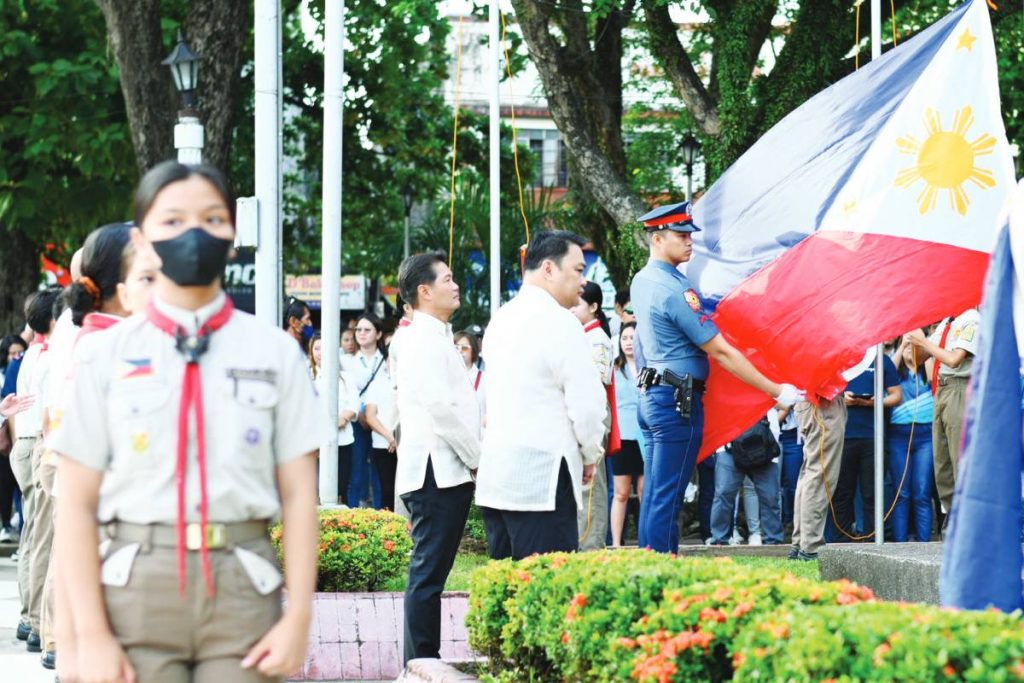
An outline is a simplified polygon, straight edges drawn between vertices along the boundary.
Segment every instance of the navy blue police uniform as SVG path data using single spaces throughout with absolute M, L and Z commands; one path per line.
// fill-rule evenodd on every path
M 644 446 L 645 494 L 641 503 L 639 526 L 639 545 L 661 552 L 676 552 L 679 543 L 678 512 L 701 445 L 704 418 L 702 397 L 710 366 L 707 355 L 700 347 L 720 334 L 686 276 L 667 262 L 652 258 L 634 277 L 630 290 L 636 321 L 636 362 L 641 371 L 638 383 L 641 388 L 638 416 Z M 658 208 L 639 218 L 649 232 L 664 230 L 689 233 L 700 230 L 692 221 L 689 201 Z

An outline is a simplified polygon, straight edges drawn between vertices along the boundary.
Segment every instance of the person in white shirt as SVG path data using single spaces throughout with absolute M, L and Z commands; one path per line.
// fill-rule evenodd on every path
M 344 502 L 351 469 L 352 447 L 354 440 L 353 423 L 356 419 L 359 411 L 359 402 L 355 382 L 348 372 L 340 370 L 338 381 L 338 413 L 336 417 L 338 442 L 338 482 L 339 502 Z M 311 373 L 318 396 L 324 404 L 326 410 L 327 385 L 322 374 L 322 342 L 320 333 L 315 333 L 310 344 L 310 353 Z M 322 501 L 332 503 L 337 501 Z
M 62 291 L 58 286 L 36 293 L 26 308 L 28 323 L 36 336 L 23 357 L 17 380 L 17 396 L 35 396 L 36 401 L 33 406 L 12 420 L 16 439 L 10 455 L 11 466 L 23 494 L 23 513 L 25 521 L 21 536 L 18 569 L 19 591 L 23 612 L 18 629 L 19 636 L 28 630 L 26 649 L 30 652 L 41 652 L 41 612 L 46 559 L 39 550 L 49 548 L 52 537 L 52 507 L 40 508 L 39 502 L 43 500 L 38 484 L 38 470 L 42 452 L 42 410 L 46 400 L 45 393 L 48 364 L 48 338 L 54 327 L 53 308 Z M 42 564 L 42 571 L 35 571 L 33 561 L 38 555 Z
M 495 314 L 488 326 L 483 345 L 488 377 L 486 391 L 488 421 L 477 482 L 477 504 L 481 507 L 487 532 L 489 555 L 495 559 L 510 557 L 518 560 L 533 553 L 578 550 L 577 512 L 584 503 L 581 486 L 590 482 L 603 456 L 604 422 L 607 408 L 605 392 L 591 360 L 591 350 L 581 325 L 568 309 L 578 302 L 584 281 L 583 237 L 562 230 L 536 233 L 525 254 L 523 286 L 518 295 Z
M 580 300 L 571 310 L 583 326 L 590 349 L 590 357 L 605 390 L 606 401 L 609 396 L 608 387 L 612 384 L 614 350 L 609 334 L 608 320 L 602 309 L 603 295 L 601 288 L 596 282 L 586 282 Z M 596 468 L 593 481 L 587 491 L 585 507 L 578 513 L 578 522 L 581 550 L 596 550 L 604 548 L 608 531 L 610 498 L 607 484 L 611 479 L 611 456 L 603 457 L 603 465 Z M 611 413 L 609 405 L 605 420 L 605 431 L 607 435 L 611 427 Z
M 374 470 L 380 485 L 380 508 L 395 511 L 395 482 L 397 463 L 397 442 L 395 434 L 396 422 L 396 390 L 389 371 L 379 373 L 364 396 L 365 408 L 365 421 L 371 432 L 371 454 Z
M 372 503 L 375 508 L 381 508 L 381 493 L 379 479 L 372 465 L 372 429 L 364 424 L 366 399 L 373 382 L 388 377 L 387 361 L 381 348 L 382 327 L 379 319 L 368 312 L 359 317 L 355 331 L 358 349 L 353 360 L 342 365 L 343 370 L 347 370 L 355 380 L 360 404 L 360 421 L 353 425 L 354 435 L 351 470 L 347 498 L 348 507 L 357 507 L 368 504 L 368 492 L 372 491 Z
M 398 366 L 398 403 L 402 424 L 395 489 L 410 513 L 413 547 L 404 605 L 404 660 L 439 657 L 441 630 L 441 593 L 453 564 L 466 522 L 473 493 L 473 474 L 480 460 L 480 416 L 473 390 L 467 379 L 462 359 L 454 347 L 449 318 L 460 305 L 459 290 L 442 253 L 414 255 L 404 261 L 399 271 L 400 294 L 415 308 L 412 323 L 406 329 L 401 362 Z
M 480 344 L 479 337 L 465 329 L 454 336 L 455 345 L 462 356 L 465 365 L 467 376 L 474 389 L 481 411 L 481 424 L 485 424 L 485 381 L 484 372 L 480 362 Z

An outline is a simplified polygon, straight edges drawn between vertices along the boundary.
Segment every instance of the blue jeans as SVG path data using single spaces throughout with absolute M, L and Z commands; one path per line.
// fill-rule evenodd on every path
M 796 486 L 803 460 L 803 448 L 797 441 L 798 429 L 782 430 L 780 439 L 782 452 L 781 457 L 781 487 L 782 501 L 781 506 L 783 523 L 793 523 L 794 505 Z
M 647 389 L 640 396 L 638 416 L 644 444 L 643 453 L 645 480 L 644 495 L 641 501 L 639 524 L 639 546 L 662 552 L 677 552 L 679 543 L 678 517 L 683 495 L 690 479 L 702 438 L 704 412 L 701 393 L 695 394 L 690 419 L 684 420 L 676 411 L 673 388 L 668 386 L 655 386 Z
M 702 542 L 711 537 L 711 518 L 716 485 L 715 472 L 716 454 L 711 454 L 697 465 L 698 475 L 698 516 L 700 532 Z
M 372 504 L 375 509 L 380 509 L 382 504 L 382 496 L 379 478 L 375 468 L 372 464 L 372 434 L 355 421 L 353 425 L 354 441 L 351 451 L 352 459 L 347 496 L 347 506 L 354 508 L 359 507 L 362 501 L 366 499 L 367 491 L 372 489 Z
M 903 481 L 891 516 L 893 541 L 905 543 L 908 539 L 910 507 L 914 509 L 914 534 L 917 541 L 926 542 L 931 540 L 932 520 L 931 497 L 934 484 L 934 471 L 931 424 L 916 423 L 913 427 L 913 437 L 911 441 L 911 425 L 890 425 L 888 433 L 888 466 L 894 489 Z M 908 447 L 910 448 L 908 464 Z M 906 475 L 902 477 L 906 467 Z
M 718 544 L 727 544 L 732 531 L 732 525 L 736 499 L 745 477 L 749 477 L 753 482 L 757 494 L 760 513 L 760 528 L 765 544 L 781 544 L 783 536 L 779 494 L 779 465 L 773 462 L 748 472 L 741 471 L 735 467 L 733 456 L 727 450 L 716 455 L 715 496 L 712 511 L 712 541 Z

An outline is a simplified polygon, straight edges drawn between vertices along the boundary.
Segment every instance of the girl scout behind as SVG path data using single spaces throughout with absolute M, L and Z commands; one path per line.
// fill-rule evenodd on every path
M 166 162 L 147 172 L 136 191 L 133 242 L 138 250 L 152 251 L 163 262 L 147 312 L 80 340 L 73 392 L 51 446 L 60 455 L 61 501 L 58 512 L 58 562 L 65 566 L 69 599 L 58 606 L 58 619 L 69 619 L 77 637 L 77 674 L 83 681 L 209 682 L 278 680 L 301 666 L 306 648 L 315 575 L 317 532 L 314 456 L 325 426 L 299 349 L 287 334 L 234 309 L 221 288 L 221 277 L 234 235 L 233 204 L 222 174 L 213 168 Z M 288 606 L 281 615 L 281 580 L 267 532 L 268 522 L 279 515 L 284 521 Z

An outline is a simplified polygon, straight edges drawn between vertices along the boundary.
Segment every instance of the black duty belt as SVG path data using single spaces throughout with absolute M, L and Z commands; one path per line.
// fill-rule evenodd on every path
M 677 412 L 685 420 L 691 420 L 694 401 L 694 395 L 704 391 L 706 382 L 694 378 L 690 375 L 678 375 L 672 371 L 667 369 L 659 373 L 654 368 L 643 368 L 638 375 L 637 386 L 643 390 L 653 386 L 664 385 L 674 387 L 673 395 Z
M 660 373 L 652 368 L 644 368 L 638 373 L 637 382 L 638 388 L 648 388 L 652 386 L 666 385 L 679 389 L 687 389 L 697 392 L 703 392 L 705 388 L 705 381 L 694 378 L 690 375 L 679 375 L 667 369 Z

